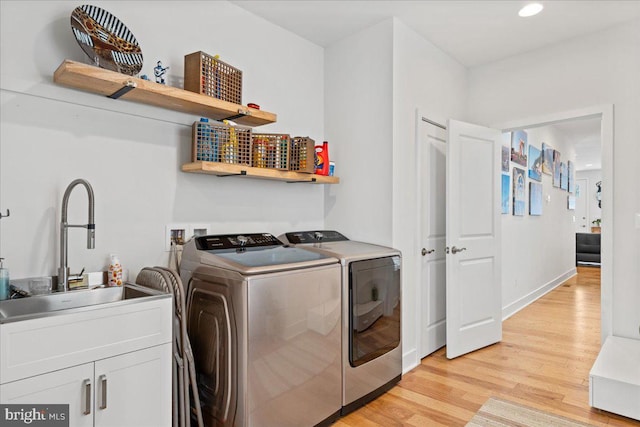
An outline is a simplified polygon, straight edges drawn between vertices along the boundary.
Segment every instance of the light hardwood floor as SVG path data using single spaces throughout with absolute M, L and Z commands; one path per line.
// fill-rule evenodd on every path
M 381 397 L 334 423 L 334 427 L 447 426 L 464 426 L 489 397 L 494 396 L 506 399 L 597 426 L 640 426 L 640 422 L 591 408 L 588 403 L 589 372 L 600 349 L 600 268 L 578 267 L 578 274 L 504 322 L 502 342 L 449 361 L 443 348 L 423 359 L 420 365 L 405 375 L 399 384 Z

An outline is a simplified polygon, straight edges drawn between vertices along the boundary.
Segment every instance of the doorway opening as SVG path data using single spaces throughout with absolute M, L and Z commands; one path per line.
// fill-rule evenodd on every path
M 601 334 L 602 340 L 611 333 L 612 319 L 611 295 L 613 286 L 611 261 L 613 256 L 612 236 L 613 232 L 613 193 L 607 190 L 612 188 L 613 178 L 613 105 L 604 105 L 525 119 L 507 123 L 495 127 L 506 132 L 522 129 L 538 129 L 553 126 L 567 134 L 572 129 L 588 128 L 592 134 L 596 125 L 600 144 L 601 178 L 598 182 L 602 189 L 600 218 L 603 230 L 601 246 Z M 444 260 L 434 260 L 426 269 L 424 263 L 419 263 L 418 282 L 420 295 L 418 299 L 417 340 L 420 359 L 429 354 L 446 343 L 446 338 L 442 332 L 446 323 L 446 315 L 443 311 L 444 303 Z M 418 168 L 418 180 L 423 182 L 417 187 L 421 196 L 425 191 L 437 194 L 446 194 L 442 190 L 445 185 L 441 178 L 444 174 L 437 164 L 429 176 L 425 179 L 423 168 Z M 418 112 L 418 127 L 425 125 L 429 126 L 429 132 L 417 130 L 417 143 L 420 147 L 420 139 L 431 133 L 430 140 L 446 145 L 446 133 L 440 121 L 434 120 L 428 117 L 422 122 L 423 113 Z M 419 203 L 418 222 L 426 222 L 444 229 L 445 216 L 443 212 L 433 214 L 434 207 L 440 202 L 435 196 L 431 201 Z M 582 171 L 596 169 L 595 162 L 586 160 L 594 153 L 586 153 L 584 147 L 572 147 L 575 171 L 578 177 Z M 569 276 L 561 277 L 541 289 L 539 293 L 531 295 L 532 300 L 522 299 L 520 307 L 510 313 L 503 312 L 504 319 L 563 282 Z M 420 240 L 418 251 L 423 248 L 428 252 L 434 244 L 433 241 L 425 241 L 429 233 L 425 234 L 424 227 L 418 224 Z M 551 188 L 544 200 L 565 197 L 565 210 L 570 208 L 571 198 L 569 193 L 554 192 Z M 436 142 L 436 152 L 431 145 L 432 158 L 442 157 L 438 152 Z M 517 288 L 523 284 L 516 283 L 503 283 L 503 288 L 510 286 Z M 439 233 L 431 233 L 443 242 L 447 237 Z M 592 222 L 591 215 L 585 215 L 585 221 Z M 424 286 L 426 280 L 435 281 L 428 286 Z M 573 218 L 573 223 L 578 225 L 580 218 Z M 588 197 L 594 197 L 590 191 Z M 430 159 L 430 166 L 435 165 Z

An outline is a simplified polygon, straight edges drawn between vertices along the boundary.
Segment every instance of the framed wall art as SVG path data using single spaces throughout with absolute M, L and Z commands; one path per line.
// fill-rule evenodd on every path
M 509 146 L 502 146 L 502 151 L 501 168 L 502 172 L 509 172 L 509 159 L 510 155 L 509 150 Z
M 509 214 L 510 184 L 510 176 L 502 173 L 502 185 L 501 190 L 502 188 L 501 199 L 501 210 L 502 214 Z
M 560 172 L 561 158 L 560 152 L 554 150 L 553 155 L 553 174 L 552 185 L 557 188 L 560 188 L 561 180 Z
M 528 174 L 529 178 L 538 181 L 542 181 L 542 172 L 543 158 L 541 150 L 536 147 L 532 145 L 529 145 L 528 163 L 529 165 Z
M 527 166 L 527 133 L 523 130 L 516 130 L 511 133 L 511 161 L 526 168 Z
M 542 192 L 543 187 L 541 183 L 533 182 L 529 182 L 529 214 L 532 216 L 538 216 L 542 215 L 542 206 L 543 208 L 542 199 L 543 199 Z
M 513 216 L 525 216 L 525 209 L 526 201 L 525 197 L 526 191 L 525 187 L 526 179 L 525 170 L 515 167 L 513 169 Z
M 563 161 L 560 165 L 560 188 L 563 190 L 567 191 L 568 189 L 568 179 L 567 166 Z
M 547 144 L 543 142 L 542 145 L 543 163 L 542 167 L 542 171 L 544 174 L 551 175 L 553 174 L 553 155 L 555 150 Z

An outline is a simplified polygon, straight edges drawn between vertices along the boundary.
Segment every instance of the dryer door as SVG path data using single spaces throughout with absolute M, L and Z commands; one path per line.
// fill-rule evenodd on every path
M 393 256 L 350 262 L 349 267 L 349 361 L 352 367 L 356 367 L 376 358 L 396 348 L 400 343 L 401 332 L 400 323 L 401 316 L 400 307 L 400 269 L 401 261 L 399 256 Z

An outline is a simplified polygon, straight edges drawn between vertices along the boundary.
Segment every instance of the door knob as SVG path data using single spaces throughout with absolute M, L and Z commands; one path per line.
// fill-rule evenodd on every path
M 436 251 L 435 250 L 435 249 L 426 250 L 425 248 L 422 248 L 421 252 L 422 256 L 427 256 L 425 255 L 430 254 Z
M 455 246 L 454 245 L 451 249 L 452 254 L 457 254 L 455 253 L 461 252 L 467 249 L 465 248 L 458 248 Z

